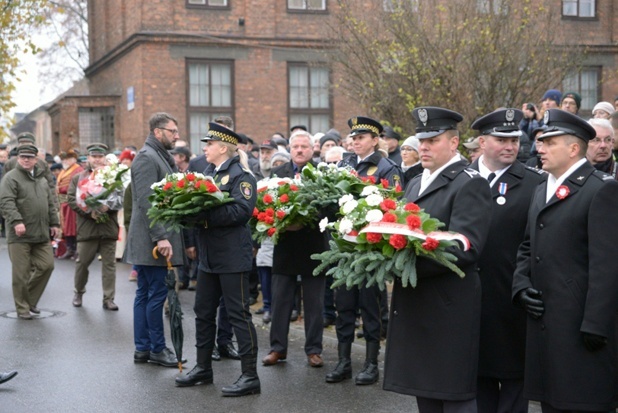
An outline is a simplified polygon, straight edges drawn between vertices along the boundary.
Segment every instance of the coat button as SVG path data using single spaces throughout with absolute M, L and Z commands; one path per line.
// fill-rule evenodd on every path
M 393 313 L 394 316 L 398 316 L 398 311 L 394 310 Z
M 539 263 L 541 259 L 539 259 L 541 258 L 537 256 L 535 259 L 536 262 Z
M 541 324 L 541 330 L 545 330 L 545 325 L 543 324 Z
M 542 229 L 544 228 L 544 224 L 540 223 L 542 224 L 539 224 L 539 228 Z

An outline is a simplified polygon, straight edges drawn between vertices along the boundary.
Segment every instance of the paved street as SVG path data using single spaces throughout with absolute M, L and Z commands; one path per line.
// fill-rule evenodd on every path
M 240 373 L 240 362 L 229 360 L 214 363 L 215 385 L 180 388 L 174 387 L 174 378 L 178 373 L 177 369 L 133 363 L 132 305 L 136 284 L 126 281 L 130 266 L 118 263 L 116 302 L 121 309 L 117 312 L 103 311 L 101 301 L 100 262 L 93 263 L 87 292 L 82 309 L 71 306 L 74 262 L 56 260 L 56 268 L 39 305 L 45 315 L 54 316 L 30 321 L 16 319 L 11 290 L 10 263 L 4 239 L 0 239 L 0 265 L 4 270 L 0 282 L 0 371 L 19 370 L 18 376 L 0 387 L 0 412 L 18 413 L 91 412 L 194 412 L 206 410 L 210 412 L 369 412 L 417 412 L 414 398 L 383 391 L 381 385 L 357 386 L 352 381 L 331 385 L 324 383 L 324 376 L 336 363 L 336 344 L 332 327 L 325 333 L 324 368 L 318 369 L 307 367 L 303 349 L 302 323 L 292 323 L 288 361 L 272 367 L 258 367 L 262 388 L 262 395 L 237 398 L 222 398 L 219 387 L 235 381 Z M 180 291 L 184 311 L 185 355 L 188 359 L 187 368 L 192 368 L 195 362 L 193 304 L 194 292 Z M 261 319 L 255 316 L 261 359 L 268 351 L 268 330 L 261 325 Z M 364 360 L 364 347 L 356 345 L 353 352 L 353 369 L 358 372 Z M 383 355 L 379 362 L 383 369 Z

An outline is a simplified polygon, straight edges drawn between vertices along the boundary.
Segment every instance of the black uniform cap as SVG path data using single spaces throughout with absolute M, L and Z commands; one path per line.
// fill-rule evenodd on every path
M 463 120 L 463 116 L 455 111 L 437 107 L 420 107 L 413 110 L 413 116 L 416 122 L 416 137 L 420 140 L 434 137 L 439 135 L 448 130 L 457 130 L 457 124 Z
M 471 128 L 480 131 L 480 135 L 489 135 L 499 137 L 518 137 L 522 134 L 518 127 L 519 123 L 523 117 L 523 113 L 521 110 L 512 108 L 508 108 L 504 109 L 500 109 L 485 115 L 479 118 L 472 123 Z
M 548 137 L 563 135 L 573 135 L 583 140 L 587 143 L 596 136 L 596 131 L 587 121 L 569 112 L 559 109 L 548 109 L 544 115 L 544 123 L 547 127 L 547 130 L 537 138 L 541 141 Z
M 290 128 L 290 132 L 292 132 L 296 129 L 300 129 L 304 131 L 308 131 L 308 130 L 307 126 L 303 125 L 295 125 Z
M 108 146 L 102 143 L 94 143 L 87 146 L 86 150 L 89 155 L 98 154 L 103 154 L 103 155 L 107 154 L 109 150 Z
M 353 117 L 348 120 L 348 124 L 351 130 L 351 136 L 366 133 L 371 133 L 378 136 L 382 133 L 383 129 L 382 125 L 377 121 L 371 118 L 358 116 L 359 117 Z
M 209 129 L 206 136 L 200 139 L 204 142 L 211 140 L 221 141 L 236 145 L 241 141 L 241 138 L 233 131 L 223 126 L 213 122 L 209 122 Z

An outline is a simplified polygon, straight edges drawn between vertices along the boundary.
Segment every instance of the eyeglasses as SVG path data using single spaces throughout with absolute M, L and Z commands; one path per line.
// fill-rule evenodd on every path
M 604 141 L 607 145 L 611 145 L 613 140 L 611 137 L 601 138 L 597 137 L 593 139 L 591 139 L 589 143 L 596 144 L 594 145 L 600 144 Z
M 165 130 L 171 132 L 173 136 L 179 134 L 179 130 L 175 129 L 175 130 L 162 127 L 157 128 L 160 129 Z
M 26 160 L 31 160 L 35 159 L 35 156 L 33 155 L 19 155 L 19 159 Z

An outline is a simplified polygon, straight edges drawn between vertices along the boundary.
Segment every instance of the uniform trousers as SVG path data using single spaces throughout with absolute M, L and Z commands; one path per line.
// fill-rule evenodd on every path
M 217 336 L 216 341 L 218 346 L 221 347 L 232 343 L 233 336 L 232 327 L 229 320 L 224 298 L 222 295 L 220 302 L 218 310 L 217 323 Z
M 291 312 L 294 306 L 295 292 L 297 281 L 297 275 L 278 274 L 274 273 L 272 277 L 271 329 L 270 338 L 271 351 L 287 354 L 289 328 Z M 301 283 L 303 294 L 304 312 L 305 344 L 304 349 L 306 354 L 322 354 L 323 321 L 322 314 L 324 302 L 325 276 L 301 275 Z
M 476 399 L 461 401 L 455 401 L 432 399 L 416 396 L 419 413 L 477 413 L 477 406 Z
M 101 255 L 102 268 L 101 273 L 102 277 L 103 299 L 104 303 L 109 300 L 114 300 L 115 296 L 116 266 L 116 260 L 115 256 L 116 246 L 116 240 L 100 239 L 96 240 L 80 241 L 77 244 L 78 258 L 76 262 L 74 282 L 75 286 L 75 293 L 84 294 L 86 291 L 86 285 L 88 281 L 89 273 L 88 269 L 96 256 L 98 251 Z
M 15 305 L 17 312 L 22 314 L 29 313 L 30 308 L 36 307 L 45 289 L 54 268 L 53 250 L 50 242 L 45 242 L 41 243 L 8 243 L 8 249 L 9 255 L 12 265 L 12 286 Z
M 258 346 L 255 328 L 252 322 L 252 316 L 249 309 L 249 272 L 220 274 L 205 272 L 199 269 L 198 274 L 194 310 L 196 317 L 196 347 L 204 349 L 214 349 L 217 325 L 216 320 L 221 297 L 224 298 L 229 321 L 232 326 L 238 342 L 238 352 L 240 356 L 257 356 Z
M 352 343 L 354 340 L 356 313 L 357 308 L 360 308 L 363 324 L 364 337 L 367 342 L 379 342 L 381 337 L 382 322 L 381 315 L 381 307 L 382 295 L 380 289 L 375 285 L 371 287 L 354 287 L 349 290 L 344 286 L 338 288 L 335 292 L 335 304 L 337 311 L 336 328 L 338 343 Z
M 149 351 L 158 353 L 165 348 L 165 341 L 163 321 L 163 306 L 167 296 L 167 287 L 165 283 L 165 278 L 168 271 L 166 267 L 137 265 L 136 268 L 138 274 L 137 281 L 137 289 L 134 304 L 134 339 L 136 350 L 141 351 Z
M 523 398 L 523 379 L 501 379 L 486 377 L 479 377 L 477 381 L 477 404 L 479 413 L 528 413 L 528 400 Z

